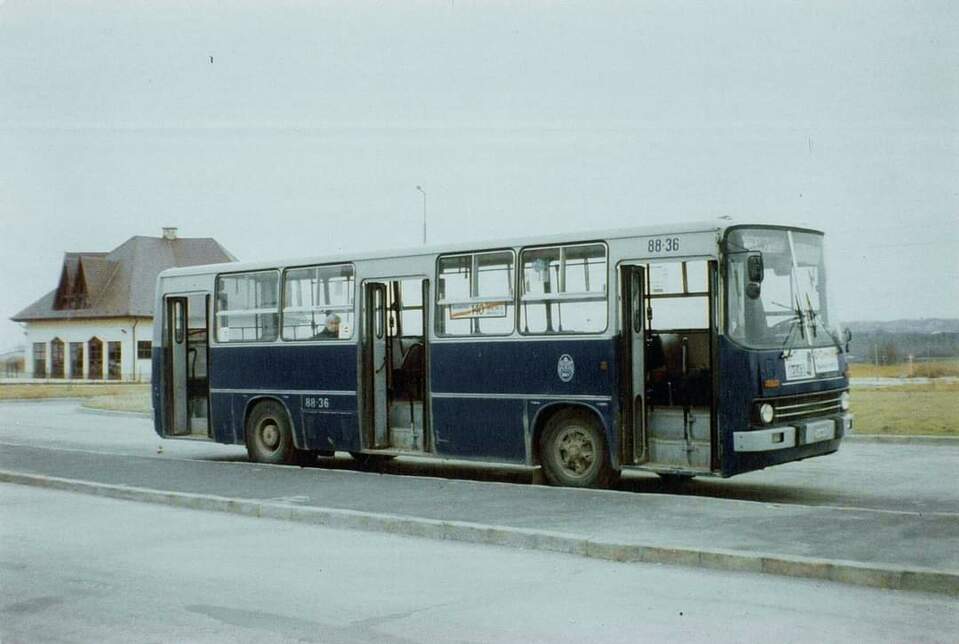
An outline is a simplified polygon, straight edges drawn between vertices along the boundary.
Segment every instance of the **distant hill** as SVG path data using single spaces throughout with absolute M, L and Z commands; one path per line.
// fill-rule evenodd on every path
M 924 334 L 949 333 L 959 333 L 959 319 L 939 318 L 922 318 L 918 319 L 904 319 L 889 321 L 855 321 L 844 324 L 855 334 L 859 333 Z
M 959 356 L 959 319 L 925 318 L 921 319 L 885 321 L 858 321 L 845 324 L 854 335 L 849 349 L 856 360 L 893 364 L 906 360 L 910 354 L 919 359 L 949 358 Z

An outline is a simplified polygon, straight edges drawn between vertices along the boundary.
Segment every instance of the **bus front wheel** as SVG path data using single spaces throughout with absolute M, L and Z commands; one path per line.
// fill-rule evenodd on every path
M 297 449 L 294 444 L 291 424 L 283 406 L 275 401 L 265 401 L 257 404 L 249 415 L 245 429 L 247 450 L 250 460 L 254 462 L 272 464 L 289 464 L 304 465 L 314 453 Z
M 614 473 L 611 467 L 604 437 L 598 423 L 592 415 L 582 410 L 570 409 L 559 412 L 550 419 L 540 441 L 540 458 L 546 479 L 553 485 L 572 487 L 609 487 L 614 478 Z

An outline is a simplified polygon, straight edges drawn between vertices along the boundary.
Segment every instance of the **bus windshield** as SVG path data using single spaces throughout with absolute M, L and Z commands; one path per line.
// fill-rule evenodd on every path
M 787 350 L 799 347 L 826 346 L 837 343 L 829 326 L 826 295 L 826 278 L 821 234 L 816 233 L 764 228 L 740 228 L 731 230 L 727 237 L 726 299 L 727 303 L 727 332 L 730 338 L 750 348 Z M 748 285 L 747 256 L 751 250 L 761 252 L 763 261 L 763 278 L 756 297 L 755 286 Z

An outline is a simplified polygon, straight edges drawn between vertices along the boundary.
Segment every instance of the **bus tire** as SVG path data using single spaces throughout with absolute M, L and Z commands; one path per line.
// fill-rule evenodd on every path
M 311 453 L 296 449 L 293 440 L 291 423 L 283 406 L 276 401 L 268 400 L 257 403 L 249 415 L 245 429 L 246 443 L 249 459 L 253 462 L 271 464 L 304 464 L 306 455 Z
M 589 487 L 602 488 L 609 487 L 615 475 L 610 463 L 606 442 L 599 424 L 592 414 L 579 409 L 567 409 L 559 412 L 549 419 L 540 441 L 540 459 L 545 477 L 552 485 L 585 488 Z

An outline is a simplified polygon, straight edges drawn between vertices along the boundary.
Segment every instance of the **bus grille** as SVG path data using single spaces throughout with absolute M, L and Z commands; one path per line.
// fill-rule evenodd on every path
M 840 397 L 843 391 L 824 392 L 779 398 L 765 401 L 771 403 L 775 408 L 775 420 L 795 420 L 809 417 L 833 414 L 841 411 Z

